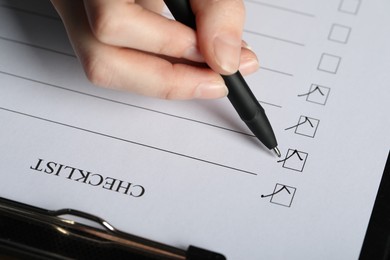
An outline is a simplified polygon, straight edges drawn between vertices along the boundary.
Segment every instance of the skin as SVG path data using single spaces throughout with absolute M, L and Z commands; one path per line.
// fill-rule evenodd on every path
M 227 95 L 228 91 L 220 74 L 227 75 L 235 73 L 239 69 L 244 76 L 258 70 L 258 61 L 256 56 L 242 39 L 242 32 L 244 23 L 245 13 L 243 1 L 239 0 L 191 0 L 191 6 L 196 17 L 197 27 L 197 32 L 182 24 L 166 18 L 160 14 L 164 6 L 163 0 L 142 0 L 136 1 L 122 0 L 50 0 L 62 19 L 73 47 L 85 71 L 86 75 L 91 82 L 99 86 L 134 92 L 143 95 L 166 99 L 210 99 L 223 97 Z

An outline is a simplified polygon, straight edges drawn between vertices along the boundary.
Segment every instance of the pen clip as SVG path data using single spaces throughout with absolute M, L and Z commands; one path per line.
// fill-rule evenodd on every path
M 48 210 L 40 208 L 25 204 L 20 203 L 7 199 L 0 197 L 0 210 L 11 212 L 22 215 L 32 217 L 32 218 L 49 220 L 50 219 L 56 219 L 62 222 L 75 226 L 76 226 L 82 223 L 69 219 L 65 219 L 65 215 L 73 216 L 84 219 L 91 222 L 95 223 L 104 228 L 108 231 L 114 233 L 119 233 L 115 227 L 105 220 L 101 218 L 91 214 L 81 211 L 73 209 L 67 208 L 56 210 Z
M 78 224 L 78 222 L 74 221 L 73 220 L 64 218 L 65 214 L 66 215 L 82 218 L 93 222 L 98 224 L 103 227 L 107 230 L 114 233 L 118 233 L 118 231 L 115 227 L 105 220 L 101 218 L 91 214 L 81 211 L 68 208 L 64 208 L 66 209 L 54 210 L 56 211 L 48 210 L 47 213 L 48 215 L 59 218 L 60 220 L 70 224 Z
M 41 228 L 43 224 L 58 233 L 66 234 L 69 237 L 75 237 L 79 238 L 84 237 L 86 241 L 98 243 L 96 248 L 100 248 L 111 245 L 116 249 L 134 253 L 147 257 L 147 259 L 159 259 L 182 260 L 190 259 L 193 260 L 205 259 L 216 260 L 226 260 L 223 255 L 196 247 L 190 245 L 187 251 L 157 242 L 123 232 L 115 228 L 108 222 L 101 218 L 85 212 L 68 208 L 57 210 L 48 210 L 25 204 L 0 197 L 0 225 L 2 216 L 10 218 L 23 219 L 25 223 L 30 224 L 38 223 Z M 98 224 L 105 229 L 98 229 L 89 225 L 65 218 L 66 215 L 81 218 Z M 33 241 L 39 244 L 41 241 Z M 25 233 L 27 229 L 22 228 Z M 1 235 L 0 237 L 0 248 L 1 246 Z M 0 236 L 1 234 L 1 224 L 0 226 Z
M 14 218 L 28 220 L 24 222 L 48 226 L 52 230 L 58 233 L 64 234 L 68 237 L 86 238 L 86 241 L 95 241 L 99 247 L 112 245 L 114 248 L 148 257 L 152 259 L 161 259 L 186 260 L 186 251 L 167 245 L 153 241 L 118 230 L 105 220 L 101 218 L 85 212 L 67 208 L 58 210 L 48 210 L 18 202 L 0 197 L 0 218 L 2 215 Z M 80 218 L 99 224 L 105 229 L 101 229 L 63 217 L 67 215 Z M 0 233 L 1 236 L 1 228 Z

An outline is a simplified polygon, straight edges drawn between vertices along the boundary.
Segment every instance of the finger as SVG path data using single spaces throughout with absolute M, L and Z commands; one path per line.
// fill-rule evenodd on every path
M 240 60 L 239 71 L 240 71 L 242 75 L 247 75 L 251 74 L 255 72 L 259 69 L 259 62 L 256 55 L 248 45 L 244 42 L 243 42 L 241 50 Z
M 158 57 L 131 49 L 117 47 L 105 44 L 97 40 L 90 29 L 85 12 L 83 10 L 83 4 L 78 0 L 52 0 L 57 3 L 56 7 L 63 20 L 72 44 L 84 68 L 88 78 L 96 85 L 135 92 L 141 94 L 161 98 L 173 99 L 212 98 L 219 98 L 227 95 L 227 89 L 220 75 L 207 68 L 200 68 L 182 64 L 176 65 Z
M 97 85 L 106 86 L 117 89 L 129 91 L 144 95 L 166 99 L 205 99 L 218 98 L 226 96 L 228 91 L 221 77 L 210 69 L 195 67 L 183 64 L 172 64 L 167 61 L 151 55 L 144 53 L 137 52 L 133 50 L 119 49 L 108 46 L 109 49 L 99 52 L 99 56 L 94 56 L 90 63 L 86 66 L 90 80 Z
M 84 0 L 86 10 L 89 22 L 92 30 L 97 39 L 106 44 L 131 48 L 178 58 L 184 58 L 189 60 L 202 62 L 203 58 L 198 49 L 197 44 L 196 35 L 193 30 L 175 21 L 171 20 L 142 7 L 133 1 L 111 0 Z
M 200 1 L 196 0 L 191 0 L 191 6 L 196 17 L 198 43 L 200 50 L 209 66 L 215 71 L 222 74 L 231 74 L 237 71 L 239 67 L 241 48 L 241 41 L 245 15 L 244 5 L 241 0 L 222 0 L 218 1 L 208 0 L 204 0 Z
M 164 5 L 164 4 L 163 0 L 136 0 L 135 3 L 138 4 L 143 7 L 158 14 L 159 14 L 163 11 Z

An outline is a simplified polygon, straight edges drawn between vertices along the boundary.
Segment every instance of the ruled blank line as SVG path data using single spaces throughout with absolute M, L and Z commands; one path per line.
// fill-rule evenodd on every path
M 244 32 L 251 34 L 252 34 L 263 37 L 275 40 L 280 41 L 287 43 L 304 47 L 305 45 L 305 44 L 297 42 L 290 40 L 277 37 L 270 35 L 265 34 L 253 31 L 247 30 L 245 28 Z
M 196 120 L 169 114 L 166 113 L 132 105 L 117 101 L 85 93 L 79 92 L 78 93 L 105 100 L 139 108 L 174 117 L 214 127 L 238 133 L 254 137 L 256 136 L 249 134 L 219 126 Z M 13 39 L 2 36 L 0 36 L 0 39 L 34 48 L 40 49 L 46 51 L 59 54 L 70 57 L 76 58 L 76 54 L 56 50 L 51 48 L 44 47 L 39 45 L 29 43 Z M 52 16 L 45 15 L 38 13 L 10 6 L 4 4 L 0 4 L 1 7 L 10 9 L 16 11 L 25 12 L 33 15 L 40 16 L 57 20 L 57 18 Z M 305 46 L 299 43 L 287 40 L 280 38 L 246 30 L 246 32 L 255 34 L 261 36 L 270 38 L 286 42 L 293 44 Z M 285 75 L 289 76 L 293 76 L 292 74 L 264 67 L 261 67 L 261 69 Z M 46 83 L 23 77 L 16 75 L 3 72 L 1 73 L 6 74 L 12 76 L 21 78 L 26 80 L 35 81 L 42 84 L 51 85 L 51 84 Z M 261 103 L 275 107 L 282 108 L 282 106 L 267 102 L 261 101 Z M 65 90 L 72 91 L 72 90 L 65 88 L 57 86 L 52 85 L 54 87 L 60 88 Z
M 103 97 L 75 90 L 70 89 L 56 85 L 25 77 L 2 71 L 0 73 L 6 75 L 25 80 L 33 82 L 55 88 L 74 93 L 106 101 L 139 109 L 155 113 L 162 115 L 171 117 L 188 121 L 220 129 L 251 137 L 255 137 L 254 135 L 239 131 L 216 125 L 201 121 L 197 120 L 168 113 L 152 109 L 123 102 Z M 277 107 L 279 106 L 273 105 Z
M 270 103 L 259 100 L 257 101 L 260 102 L 260 103 L 272 106 L 279 108 L 282 108 L 282 106 Z
M 27 46 L 51 52 L 63 55 L 70 57 L 72 57 L 76 58 L 76 55 L 72 53 L 68 53 L 66 52 L 60 51 L 50 48 L 44 47 L 39 45 L 28 43 L 21 41 L 5 37 L 1 36 L 0 37 L 1 41 L 2 40 L 11 42 Z
M 6 4 L 0 4 L 1 7 L 7 9 L 14 11 L 26 13 L 31 15 L 38 16 L 50 19 L 52 20 L 61 21 L 60 17 L 56 16 L 49 15 L 36 12 L 29 10 L 24 9 L 17 7 Z
M 276 73 L 292 77 L 294 76 L 293 74 L 285 72 L 278 70 L 265 67 L 261 66 L 260 69 Z
M 228 131 L 251 137 L 255 137 L 255 135 L 216 125 L 201 121 L 172 114 L 167 113 L 160 111 L 147 108 L 127 103 L 114 100 L 99 96 L 83 92 L 70 89 L 56 85 L 37 80 L 10 73 L 4 71 L 0 71 L 0 73 L 10 76 L 34 82 L 48 86 L 83 95 L 110 102 L 128 106 L 139 109 L 160 114 L 163 115 L 172 117 L 201 124 L 212 127 Z M 23 45 L 33 48 L 41 49 L 42 50 L 76 58 L 75 54 L 71 54 L 40 46 L 16 40 L 0 36 L 0 39 L 3 40 Z M 260 102 L 267 105 L 279 108 L 283 108 L 281 106 L 267 102 L 259 101 Z M 289 75 L 288 73 L 279 72 L 273 69 L 272 71 L 284 74 Z
M 288 12 L 298 14 L 300 15 L 309 17 L 314 18 L 315 16 L 316 15 L 305 12 L 284 7 L 271 4 L 266 3 L 253 0 L 244 0 L 247 2 L 264 6 L 271 8 L 277 9 L 279 10 Z
M 42 50 L 54 53 L 59 54 L 70 57 L 76 58 L 76 55 L 74 54 L 64 52 L 60 51 L 50 48 L 43 47 L 39 45 L 27 43 L 22 41 L 16 40 L 9 38 L 1 36 L 0 37 L 1 41 L 2 40 L 11 42 L 26 46 Z M 260 69 L 269 71 L 281 74 L 288 76 L 293 76 L 293 74 L 281 71 L 278 70 L 265 67 L 260 67 Z
M 192 156 L 180 153 L 165 149 L 137 142 L 131 140 L 118 137 L 99 132 L 87 129 L 72 125 L 56 121 L 41 117 L 9 109 L 0 107 L 0 109 L 8 112 L 28 117 L 43 121 L 54 124 L 66 127 L 85 132 L 116 140 L 151 149 L 171 154 L 185 158 L 194 160 L 205 163 L 224 168 L 244 173 L 252 175 L 257 175 L 257 173 L 237 168 L 222 164 L 207 160 Z

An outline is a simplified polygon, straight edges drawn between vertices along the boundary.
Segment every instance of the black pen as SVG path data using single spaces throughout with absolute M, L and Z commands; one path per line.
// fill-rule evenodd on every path
M 277 147 L 277 142 L 274 133 L 264 110 L 259 103 L 247 84 L 239 71 L 231 75 L 220 75 L 222 76 L 229 91 L 228 98 L 239 115 L 253 133 L 268 149 L 272 149 L 279 158 L 281 155 L 279 150 Z M 163 0 L 176 20 L 196 30 L 195 18 L 188 0 Z

